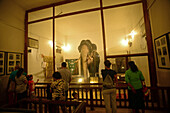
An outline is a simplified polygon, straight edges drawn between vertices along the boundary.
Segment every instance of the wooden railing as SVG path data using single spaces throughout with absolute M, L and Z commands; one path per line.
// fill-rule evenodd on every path
M 25 113 L 23 112 L 32 113 L 59 113 L 59 106 L 70 106 L 68 107 L 69 109 L 69 113 L 86 113 L 86 103 L 84 102 L 77 102 L 73 101 L 75 102 L 67 101 L 68 102 L 62 101 L 54 101 L 46 99 L 38 98 L 33 99 L 27 98 L 26 98 L 14 104 L 10 105 L 5 105 L 1 108 L 0 109 L 1 111 L 6 112 L 18 112 Z M 77 108 L 74 111 L 73 106 Z
M 87 106 L 89 106 L 93 111 L 94 107 L 104 107 L 104 101 L 102 93 L 102 83 L 80 83 L 82 84 L 76 83 L 71 83 L 70 86 L 68 93 L 68 100 L 72 101 L 73 99 L 72 94 L 75 90 L 78 94 L 78 99 L 81 101 L 86 102 Z M 170 106 L 170 87 L 148 87 L 149 91 L 149 96 L 146 98 L 145 103 L 146 109 L 155 109 L 168 110 L 168 109 Z M 117 97 L 117 107 L 122 108 L 127 108 L 129 107 L 128 96 L 128 92 L 127 85 L 123 84 L 124 85 L 119 84 L 116 88 Z M 36 96 L 42 98 L 47 98 L 48 96 L 47 90 L 49 89 L 46 87 L 50 85 L 50 83 L 39 83 L 36 87 Z

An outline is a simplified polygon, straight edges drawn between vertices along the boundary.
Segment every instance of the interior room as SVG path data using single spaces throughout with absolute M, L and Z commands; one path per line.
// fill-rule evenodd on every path
M 128 89 L 127 84 L 125 81 L 125 72 L 129 69 L 128 62 L 130 61 L 134 61 L 144 77 L 148 93 L 148 101 L 145 101 L 145 106 L 147 110 L 169 110 L 170 90 L 169 92 L 170 81 L 170 25 L 170 1 L 168 0 L 0 0 L 0 87 L 0 106 L 8 103 L 8 90 L 11 73 L 15 71 L 15 66 L 23 67 L 27 75 L 33 74 L 33 82 L 39 81 L 35 87 L 37 102 L 44 102 L 43 98 L 47 99 L 47 90 L 49 91 L 49 85 L 53 80 L 52 73 L 59 71 L 61 68 L 61 63 L 65 61 L 70 72 L 71 72 L 72 78 L 68 92 L 68 96 L 69 100 L 73 100 L 72 92 L 77 92 L 80 100 L 88 104 L 82 103 L 82 110 L 86 109 L 85 105 L 90 109 L 88 112 L 95 110 L 99 110 L 98 112 L 105 107 L 104 100 L 102 93 L 103 89 L 103 78 L 101 72 L 101 70 L 106 68 L 104 64 L 105 59 L 111 61 L 111 69 L 116 71 L 116 78 L 118 79 L 116 87 L 116 97 L 119 110 L 129 107 Z M 42 112 L 46 112 L 45 107 L 44 107 Z
M 41 80 L 45 80 L 44 77 L 48 78 L 52 75 L 49 71 L 52 71 L 53 65 L 44 67 L 49 70 L 43 74 L 43 64 L 47 65 L 47 63 L 52 62 L 53 52 L 53 35 L 54 35 L 55 53 L 55 71 L 61 67 L 61 63 L 64 61 L 74 60 L 76 64 L 77 73 L 73 74 L 74 78 L 80 78 L 84 76 L 82 70 L 81 65 L 81 53 L 79 49 L 81 41 L 85 40 L 89 40 L 91 44 L 96 44 L 96 51 L 99 57 L 98 71 L 93 76 L 89 74 L 89 69 L 87 69 L 87 77 L 97 77 L 101 78 L 101 74 L 100 70 L 104 68 L 104 50 L 103 43 L 105 40 L 106 50 L 106 55 L 125 55 L 132 54 L 147 53 L 147 45 L 144 20 L 143 13 L 142 3 L 136 3 L 128 5 L 118 7 L 108 8 L 107 7 L 115 5 L 119 4 L 121 2 L 112 2 L 108 0 L 104 1 L 102 7 L 106 7 L 103 9 L 103 13 L 101 16 L 101 11 L 99 10 L 100 4 L 99 0 L 88 0 L 84 1 L 78 1 L 73 3 L 61 5 L 54 7 L 54 13 L 55 20 L 50 19 L 42 21 L 42 19 L 49 18 L 53 16 L 53 7 L 43 9 L 31 12 L 28 12 L 28 40 L 35 39 L 37 40 L 38 46 L 37 48 L 28 47 L 29 50 L 28 55 L 28 73 L 35 75 L 35 80 L 38 77 L 43 79 Z M 144 74 L 148 85 L 150 85 L 149 70 L 147 56 L 143 56 L 139 57 L 134 57 L 128 58 L 135 61 Z M 124 71 L 118 72 L 118 76 L 124 76 L 124 73 L 127 68 L 127 65 L 118 66 L 117 62 L 118 58 L 112 58 L 110 59 L 113 64 L 116 71 L 121 70 L 117 68 L 123 68 Z M 52 59 L 48 62 L 43 59 L 42 55 Z M 125 65 L 125 61 L 124 58 L 119 58 L 121 63 L 122 61 Z M 122 0 L 122 4 L 128 2 L 127 0 Z M 103 37 L 103 29 L 105 33 Z M 147 61 L 144 65 L 143 61 Z M 54 22 L 54 27 L 52 26 Z M 84 10 L 88 10 L 90 11 L 85 11 Z M 103 41 L 104 36 L 105 38 Z M 80 12 L 83 11 L 83 13 Z M 103 27 L 102 23 L 103 21 Z M 54 34 L 53 33 L 54 29 Z

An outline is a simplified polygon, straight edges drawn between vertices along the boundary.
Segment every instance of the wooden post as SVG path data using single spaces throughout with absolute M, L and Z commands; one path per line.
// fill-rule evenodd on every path
M 55 15 L 55 6 L 53 6 L 53 70 L 55 73 L 55 54 L 56 50 L 55 52 L 55 45 L 56 47 L 55 42 L 55 17 L 54 19 Z
M 93 99 L 93 89 L 90 89 L 90 106 L 91 110 L 94 110 Z
M 24 70 L 27 74 L 28 70 L 28 49 L 27 51 L 28 43 L 28 13 L 26 10 L 25 15 L 25 24 L 24 22 L 25 26 L 25 29 L 24 27 L 25 31 L 25 36 L 24 49 Z
M 144 15 L 144 19 L 146 31 L 147 44 L 148 48 L 148 55 L 149 53 L 148 58 L 149 64 L 150 76 L 151 86 L 153 87 L 157 87 L 157 79 L 156 72 L 155 61 L 154 57 L 153 44 L 152 38 L 151 29 L 150 23 L 149 16 L 147 8 L 147 2 L 146 0 L 142 0 L 143 8 Z
M 106 60 L 106 42 L 105 39 L 106 41 L 105 36 L 105 32 L 104 19 L 103 9 L 102 6 L 103 8 L 102 4 L 102 0 L 100 0 L 100 6 L 101 16 L 102 28 L 103 40 L 103 44 L 104 56 L 104 60 Z

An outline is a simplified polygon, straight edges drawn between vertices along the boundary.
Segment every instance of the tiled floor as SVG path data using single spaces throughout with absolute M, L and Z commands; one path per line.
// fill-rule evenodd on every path
M 87 113 L 106 113 L 105 108 L 101 108 L 95 107 L 95 110 L 91 111 L 89 107 L 87 107 L 86 112 Z M 117 113 L 131 113 L 133 112 L 129 109 L 122 108 L 118 108 L 117 111 Z M 162 111 L 148 110 L 146 110 L 145 113 L 167 113 L 169 112 Z M 141 112 L 140 111 L 140 113 L 141 113 Z

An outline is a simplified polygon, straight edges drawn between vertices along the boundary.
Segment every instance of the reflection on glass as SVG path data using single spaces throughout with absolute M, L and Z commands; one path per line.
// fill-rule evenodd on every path
M 79 11 L 84 10 L 95 8 L 98 8 L 100 6 L 99 2 L 100 4 L 100 0 L 80 0 L 82 1 L 78 1 L 71 3 L 58 6 L 55 7 L 55 16 L 62 15 L 68 13 Z
M 104 66 L 103 61 L 103 43 L 101 29 L 100 12 L 98 11 L 94 11 L 96 12 L 87 12 L 87 13 L 70 16 L 66 17 L 58 18 L 55 19 L 56 26 L 55 24 L 56 41 L 56 45 L 62 47 L 62 50 L 61 55 L 62 55 L 64 59 L 62 60 L 71 59 L 77 59 L 78 66 L 78 74 L 75 74 L 74 77 L 83 77 L 84 79 L 89 81 L 89 77 L 98 77 L 100 69 Z M 63 46 L 67 47 L 68 43 L 69 44 L 71 49 L 69 51 L 65 51 L 63 47 Z M 74 70 L 69 70 L 72 71 Z
M 32 50 L 31 51 L 29 54 L 28 52 L 28 74 L 33 74 L 34 77 L 32 78 L 36 81 L 38 77 L 40 80 L 41 81 L 47 80 L 51 78 L 54 71 L 53 68 L 53 49 L 52 29 L 52 20 L 48 20 L 46 21 L 30 24 L 28 26 L 28 37 L 34 38 L 34 39 L 38 40 L 39 44 L 39 48 L 38 49 L 34 48 L 27 48 Z
M 147 51 L 147 45 L 145 36 L 144 24 L 143 14 L 142 5 L 140 2 L 139 4 L 131 5 L 128 6 L 115 8 L 107 9 L 104 10 L 105 23 L 106 35 L 106 46 L 107 50 L 106 51 L 107 55 L 112 55 L 129 54 L 146 53 Z
M 103 6 L 111 6 L 111 5 L 123 4 L 123 3 L 129 3 L 129 2 L 133 2 L 138 0 L 103 0 Z M 138 1 L 139 1 L 139 0 Z
M 150 76 L 149 71 L 148 58 L 147 56 L 140 56 L 136 57 L 129 57 L 129 61 L 134 61 L 138 68 L 143 74 L 145 78 L 146 85 L 149 86 L 150 86 Z
M 53 8 L 51 7 L 52 8 L 48 8 L 36 11 L 29 13 L 28 14 L 28 22 L 40 19 L 50 17 L 52 17 L 53 13 L 52 10 L 53 12 Z
M 111 63 L 112 63 L 111 68 L 117 72 L 118 73 L 125 73 L 126 69 L 126 64 L 125 57 L 119 57 L 115 58 L 111 58 L 109 59 Z

